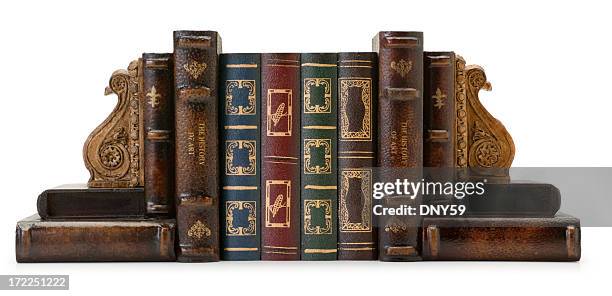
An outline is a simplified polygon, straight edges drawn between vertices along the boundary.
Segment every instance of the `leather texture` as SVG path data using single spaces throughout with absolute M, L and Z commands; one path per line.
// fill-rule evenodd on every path
M 427 218 L 423 220 L 423 255 L 425 260 L 485 260 L 508 261 L 579 261 L 581 254 L 580 231 L 580 221 L 576 218 L 563 214 L 559 214 L 555 217 L 543 218 Z
M 353 53 L 338 53 L 338 136 L 339 140 L 338 147 L 339 156 L 338 161 L 339 226 L 338 260 L 374 260 L 378 259 L 377 244 L 377 230 L 372 212 L 373 203 L 371 190 L 373 178 L 372 168 L 377 166 L 377 142 L 378 78 L 378 61 L 377 54 L 373 52 Z
M 151 53 L 144 53 L 142 57 L 143 71 L 143 90 L 144 160 L 145 197 L 147 206 L 147 213 L 153 215 L 169 215 L 174 216 L 174 108 L 174 102 L 172 54 L 166 53 L 161 54 Z
M 38 196 L 37 205 L 38 213 L 42 219 L 76 219 L 99 218 L 133 218 L 144 217 L 146 213 L 145 197 L 143 188 L 87 188 L 87 184 L 72 184 L 70 185 L 64 185 L 51 189 L 46 190 Z
M 553 217 L 560 208 L 561 202 L 561 195 L 559 189 L 552 184 L 540 183 L 520 182 L 517 181 L 509 183 L 488 183 L 484 185 L 484 195 L 480 196 L 465 196 L 466 215 L 473 217 Z
M 337 53 L 301 53 L 301 129 L 301 215 L 302 219 L 301 238 L 302 260 L 337 260 L 337 239 L 338 235 L 337 224 L 338 215 L 337 180 L 337 90 Z
M 220 59 L 220 94 L 221 98 L 220 111 L 220 153 L 222 160 L 221 182 L 222 186 L 221 197 L 221 230 L 222 260 L 260 260 L 261 226 L 260 180 L 261 174 L 261 143 L 260 139 L 261 97 L 261 69 L 260 54 L 221 54 Z
M 218 59 L 221 43 L 218 33 L 210 31 L 175 31 L 174 36 L 174 49 L 175 105 L 176 185 L 177 215 L 179 246 L 177 254 L 178 260 L 184 262 L 197 262 L 218 261 L 220 256 L 219 247 L 219 195 L 218 132 Z
M 34 215 L 18 222 L 16 230 L 16 262 L 99 262 L 140 261 L 175 261 L 174 247 L 175 225 L 175 220 L 169 219 L 118 219 L 96 220 L 63 220 L 43 221 L 38 215 Z
M 455 135 L 455 56 L 453 52 L 424 52 L 424 59 L 423 119 L 423 167 L 434 167 L 451 168 L 455 166 L 455 149 L 454 145 Z
M 261 55 L 262 67 L 262 119 L 261 123 L 262 157 L 261 199 L 262 209 L 262 260 L 300 260 L 300 254 L 300 113 L 300 54 L 294 53 L 275 54 L 270 52 Z
M 379 134 L 378 153 L 378 164 L 382 169 L 381 173 L 385 179 L 385 168 L 420 168 L 423 164 L 423 144 L 422 140 L 423 128 L 423 34 L 419 32 L 379 32 L 374 39 L 374 47 L 379 56 L 379 107 L 378 130 Z M 413 261 L 420 260 L 419 247 L 419 218 L 414 216 L 380 216 L 379 251 L 379 259 L 385 261 Z M 390 207 L 402 205 L 418 206 L 418 198 L 413 200 L 399 197 L 388 197 L 382 199 L 383 205 Z M 414 176 L 414 180 L 420 180 L 420 174 Z

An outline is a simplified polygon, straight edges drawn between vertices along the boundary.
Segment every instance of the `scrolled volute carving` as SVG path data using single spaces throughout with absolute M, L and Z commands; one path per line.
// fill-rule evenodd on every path
M 456 123 L 457 134 L 456 143 L 456 163 L 458 167 L 469 167 L 470 171 L 486 175 L 502 175 L 507 176 L 507 170 L 511 165 L 514 157 L 515 147 L 511 136 L 501 122 L 492 116 L 482 104 L 479 98 L 480 89 L 490 91 L 492 88 L 482 67 L 475 65 L 465 66 L 465 60 L 458 56 L 456 68 L 456 112 L 457 116 Z
M 110 79 L 109 84 L 105 89 L 105 95 L 115 94 L 118 98 L 118 103 L 110 114 L 90 135 L 84 144 L 83 153 L 85 165 L 90 173 L 88 187 L 105 188 L 115 188 L 138 187 L 144 185 L 143 172 L 143 146 L 142 113 L 140 93 L 142 69 L 140 59 L 130 63 L 127 70 L 118 70 L 113 73 Z

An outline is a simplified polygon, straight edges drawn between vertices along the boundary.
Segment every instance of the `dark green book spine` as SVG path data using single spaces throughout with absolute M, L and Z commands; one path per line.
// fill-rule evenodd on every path
M 301 237 L 302 260 L 337 260 L 337 254 L 337 129 L 337 53 L 308 53 L 301 56 L 302 109 L 301 158 L 301 214 L 302 218 Z
M 259 216 L 261 212 L 260 197 L 260 117 L 261 105 L 260 76 L 261 66 L 259 54 L 222 54 L 220 60 L 220 82 L 221 98 L 220 111 L 221 117 L 220 142 L 222 165 L 223 170 L 221 174 L 222 191 L 221 196 L 221 252 L 223 260 L 260 260 L 261 225 Z

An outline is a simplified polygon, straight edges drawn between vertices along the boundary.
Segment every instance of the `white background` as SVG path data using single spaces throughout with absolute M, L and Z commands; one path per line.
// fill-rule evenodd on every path
M 611 7 L 604 1 L 447 1 L 280 1 L 276 3 L 260 1 L 142 1 L 65 2 L 57 1 L 3 1 L 0 5 L 0 175 L 2 205 L 0 209 L 0 274 L 71 274 L 71 292 L 86 295 L 106 295 L 110 293 L 184 295 L 254 294 L 371 295 L 463 294 L 482 295 L 546 294 L 607 293 L 612 255 L 609 249 L 612 231 L 608 228 L 583 228 L 583 260 L 578 263 L 494 263 L 428 262 L 404 264 L 387 264 L 376 262 L 263 262 L 199 264 L 158 263 L 142 264 L 16 264 L 14 257 L 14 229 L 16 221 L 35 212 L 36 197 L 42 190 L 61 184 L 87 181 L 88 175 L 82 163 L 82 144 L 88 135 L 114 107 L 117 98 L 102 96 L 112 71 L 126 66 L 143 52 L 167 52 L 172 50 L 172 31 L 178 29 L 213 29 L 222 34 L 224 52 L 304 52 L 369 51 L 372 37 L 380 30 L 424 30 L 426 50 L 453 50 L 463 55 L 468 62 L 483 65 L 494 92 L 480 94 L 488 110 L 504 123 L 513 136 L 516 146 L 515 166 L 612 166 L 610 72 L 612 68 Z

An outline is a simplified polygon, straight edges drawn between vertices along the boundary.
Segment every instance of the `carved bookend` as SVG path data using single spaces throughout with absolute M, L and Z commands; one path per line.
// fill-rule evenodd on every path
M 476 65 L 467 65 L 463 57 L 457 56 L 456 63 L 456 160 L 456 166 L 468 168 L 471 175 L 507 177 L 509 168 L 514 158 L 515 148 L 512 138 L 501 122 L 492 116 L 480 102 L 478 94 L 481 89 L 491 91 L 491 85 L 487 80 L 483 69 Z
M 89 187 L 102 188 L 116 188 L 139 187 L 144 185 L 143 170 L 143 136 L 142 113 L 140 93 L 142 78 L 142 64 L 140 59 L 130 63 L 127 70 L 117 70 L 111 76 L 109 84 L 105 91 L 105 96 L 113 93 L 118 96 L 118 103 L 112 112 L 90 135 L 85 142 L 83 153 L 85 165 L 90 172 Z
M 141 98 L 139 92 L 142 81 L 142 67 L 140 59 L 130 63 L 127 70 L 119 70 L 114 72 L 106 89 L 105 95 L 115 93 L 118 97 L 118 104 L 106 120 L 91 133 L 84 145 L 84 158 L 85 164 L 91 175 L 88 186 L 98 188 L 116 188 L 139 187 L 144 185 L 143 172 L 143 139 Z M 467 65 L 462 56 L 457 56 L 456 63 L 456 166 L 469 169 L 472 175 L 506 177 L 514 157 L 515 147 L 512 138 L 501 122 L 494 118 L 480 102 L 478 94 L 481 89 L 491 90 L 491 85 L 487 80 L 483 69 L 476 65 Z

